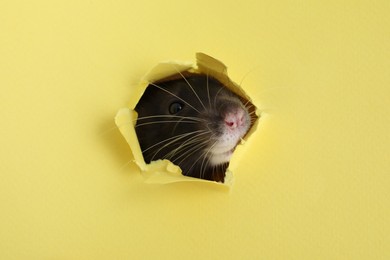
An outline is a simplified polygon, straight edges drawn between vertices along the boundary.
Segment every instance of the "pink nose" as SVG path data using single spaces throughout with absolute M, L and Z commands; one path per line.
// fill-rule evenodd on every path
M 245 123 L 245 114 L 243 110 L 241 109 L 237 109 L 236 111 L 227 113 L 225 116 L 225 123 L 228 128 L 233 129 L 244 125 Z

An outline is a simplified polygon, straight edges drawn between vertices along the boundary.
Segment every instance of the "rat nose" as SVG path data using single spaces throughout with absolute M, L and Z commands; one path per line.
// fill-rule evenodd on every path
M 226 126 L 231 129 L 235 129 L 235 128 L 243 126 L 245 123 L 245 114 L 243 110 L 241 109 L 234 110 L 236 111 L 226 113 L 224 121 Z

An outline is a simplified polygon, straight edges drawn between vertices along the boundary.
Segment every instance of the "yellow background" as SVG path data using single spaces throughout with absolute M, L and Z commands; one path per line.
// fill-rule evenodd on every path
M 390 259 L 390 161 L 390 105 L 390 38 L 389 1 L 170 1 L 21 1 L 1 0 L 0 9 L 0 259 L 7 259 L 249 259 Z M 144 183 L 137 167 L 130 162 L 132 157 L 128 145 L 115 127 L 114 117 L 118 109 L 126 105 L 138 80 L 159 61 L 169 59 L 193 61 L 198 50 L 222 60 L 229 68 L 230 77 L 240 83 L 254 100 L 268 115 L 245 146 L 245 152 L 234 172 L 236 181 L 229 192 L 206 183 L 179 183 L 168 185 L 149 185 Z

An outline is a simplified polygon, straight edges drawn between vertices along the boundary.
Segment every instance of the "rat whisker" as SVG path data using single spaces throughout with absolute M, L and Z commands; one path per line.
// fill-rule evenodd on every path
M 152 116 L 148 116 L 140 117 L 136 119 L 135 119 L 132 121 L 143 120 L 155 118 L 183 118 L 196 121 L 203 122 L 207 121 L 207 120 L 199 118 L 200 117 L 190 117 L 186 116 L 168 115 L 156 115 Z
M 219 94 L 224 88 L 225 87 L 219 86 L 219 89 L 214 98 L 214 108 L 216 108 L 216 100 Z
M 166 155 L 169 156 L 165 158 L 172 160 L 175 164 L 179 159 L 184 158 L 180 161 L 179 165 L 183 163 L 186 159 L 189 156 L 202 148 L 207 146 L 208 142 L 208 140 L 204 138 L 200 138 L 196 139 L 184 146 L 180 147 L 180 149 L 176 149 L 170 153 Z M 173 157 L 177 154 L 175 153 L 180 152 L 180 155 L 174 158 Z
M 176 139 L 164 145 L 157 150 L 154 154 L 151 159 L 152 162 L 154 158 L 161 150 L 162 150 L 172 144 L 178 141 Z
M 254 105 L 248 100 L 244 103 L 246 104 L 243 104 L 244 107 L 250 109 L 254 108 Z
M 189 106 L 199 113 L 200 113 L 199 110 L 198 110 L 183 99 L 179 97 L 171 92 L 161 87 L 156 84 L 152 83 L 149 84 L 160 89 L 161 90 L 162 90 L 175 97 L 182 101 Z
M 252 72 L 256 70 L 262 65 L 258 65 L 252 68 L 244 74 L 244 75 L 241 79 L 239 84 L 241 87 L 243 82 L 246 78 L 246 77 L 252 73 L 254 73 Z
M 249 116 L 256 115 L 256 111 L 254 110 L 248 113 Z
M 185 148 L 193 144 L 197 144 L 203 142 L 203 140 L 207 140 L 209 139 L 202 136 L 203 135 L 210 133 L 208 131 L 204 131 L 204 132 L 198 134 L 190 138 L 185 141 L 172 151 L 172 153 L 171 157 L 173 157 L 177 151 L 181 151 L 180 150 Z M 182 157 L 184 154 L 182 153 L 178 158 Z
M 186 140 L 181 144 L 178 147 L 174 148 L 171 152 L 167 153 L 165 157 L 168 158 L 172 158 L 174 155 L 175 157 L 176 152 L 181 151 L 183 151 L 186 147 L 203 142 L 203 140 L 204 140 L 208 139 L 202 136 L 203 135 L 208 134 L 208 132 L 202 132 L 204 133 L 200 133 Z M 184 155 L 183 153 L 176 158 L 176 159 L 181 157 Z
M 204 155 L 203 157 L 204 157 L 202 161 L 202 163 L 200 167 L 200 178 L 203 178 L 205 175 L 205 171 L 206 173 L 207 166 L 209 163 L 211 159 L 211 157 L 208 157 L 207 156 L 210 152 L 212 148 L 216 145 L 217 141 L 214 142 L 214 143 L 207 151 Z M 204 165 L 205 159 L 207 158 L 206 165 Z
M 177 141 L 184 138 L 197 132 L 204 132 L 204 130 L 197 130 L 199 131 L 189 132 L 191 133 L 186 133 L 179 135 L 174 136 L 169 138 L 166 138 L 166 139 L 156 143 L 153 145 L 143 150 L 142 151 L 142 152 L 146 152 L 154 147 L 164 143 L 173 139 L 176 139 Z
M 189 152 L 193 151 L 194 152 L 200 149 L 197 149 L 197 147 L 205 147 L 209 144 L 210 140 L 210 137 L 206 138 L 202 137 L 193 140 L 185 145 L 186 146 L 188 146 L 192 144 L 193 143 L 197 144 L 186 151 L 182 153 L 182 154 L 175 159 L 175 160 L 179 159 L 184 156 Z M 188 157 L 186 157 L 179 163 L 181 163 Z
M 209 72 L 207 69 L 206 78 L 206 84 L 208 97 L 209 105 L 210 110 L 211 108 L 211 100 L 210 96 L 209 83 Z
M 181 165 L 184 164 L 186 162 L 191 162 L 190 160 L 186 160 L 192 155 L 200 150 L 204 149 L 207 145 L 208 144 L 208 140 L 207 140 L 202 143 L 200 143 L 197 145 L 193 147 L 189 150 L 186 152 L 188 152 L 184 158 L 177 164 Z M 202 158 L 200 156 L 199 159 L 194 162 L 194 164 Z M 187 171 L 190 172 L 193 166 Z
M 119 168 L 119 170 L 122 170 L 126 167 L 131 163 L 132 163 L 132 160 L 131 160 L 129 161 L 128 161 Z
M 185 81 L 191 89 L 192 91 L 195 95 L 199 101 L 201 105 L 202 105 L 205 110 L 206 110 L 206 108 L 198 95 L 191 84 L 189 82 L 184 76 L 176 67 L 176 66 L 173 65 L 175 64 L 172 64 L 177 71 Z
M 139 127 L 141 126 L 154 124 L 169 123 L 195 123 L 195 124 L 199 122 L 189 121 L 183 121 L 177 120 L 173 121 L 169 120 L 170 121 L 157 121 L 144 123 L 138 124 L 134 127 Z
M 179 118 L 187 120 L 191 120 L 195 121 L 192 123 L 201 122 L 207 122 L 207 120 L 196 117 L 186 117 L 180 116 L 168 115 L 166 116 L 162 115 L 160 116 L 147 116 L 140 118 L 135 119 L 130 121 L 123 124 L 114 126 L 107 129 L 105 129 L 101 132 L 96 134 L 99 134 L 97 135 L 102 136 L 114 130 L 116 130 L 124 126 L 132 123 L 138 120 L 143 120 L 155 118 L 160 118 L 158 117 L 165 118 Z M 162 121 L 155 121 L 155 123 L 159 123 L 157 122 L 164 123 L 166 122 L 171 123 L 178 122 L 182 122 L 181 120 L 173 121 L 168 120 L 166 121 L 160 120 Z M 136 127 L 139 126 L 145 125 L 148 123 L 144 123 L 140 124 L 137 124 Z
M 193 163 L 189 169 L 190 172 L 191 170 L 197 162 L 201 159 L 203 159 L 201 158 L 207 154 L 207 150 L 205 153 L 204 151 L 200 157 L 199 155 L 199 158 Z M 217 142 L 217 141 L 212 145 L 213 147 Z
M 179 124 L 179 123 L 184 122 L 181 120 L 185 120 L 185 116 L 184 118 L 179 120 L 175 125 L 173 128 L 172 133 L 174 133 L 175 132 L 177 127 Z
M 182 149 L 191 145 L 195 144 L 195 146 L 201 143 L 203 144 L 204 143 L 209 141 L 209 138 L 205 138 L 205 137 L 201 135 L 209 134 L 209 132 L 207 131 L 203 132 L 205 133 L 198 134 L 195 136 L 190 138 L 184 142 L 179 146 L 176 148 L 174 153 L 175 153 L 181 149 Z M 185 154 L 182 154 L 177 157 L 179 158 L 181 157 Z

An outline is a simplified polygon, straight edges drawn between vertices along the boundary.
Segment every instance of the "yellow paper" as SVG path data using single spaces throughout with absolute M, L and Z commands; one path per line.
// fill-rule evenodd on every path
M 299 0 L 229 0 L 221 1 L 199 0 L 174 1 L 84 0 L 0 0 L 0 260 L 78 260 L 137 259 L 242 260 L 390 260 L 390 30 L 390 0 Z M 242 87 L 262 113 L 257 129 L 235 152 L 229 167 L 235 175 L 233 188 L 211 182 L 178 182 L 167 185 L 144 184 L 148 179 L 135 162 L 129 146 L 113 120 L 119 108 L 124 108 L 122 122 L 129 125 L 135 117 L 131 111 L 144 90 L 140 80 L 157 62 L 174 59 L 192 62 L 180 62 L 182 71 L 197 66 L 193 54 L 199 51 L 212 55 L 228 66 L 229 77 Z M 162 164 L 164 181 L 154 177 L 157 182 L 165 181 L 167 164 Z

